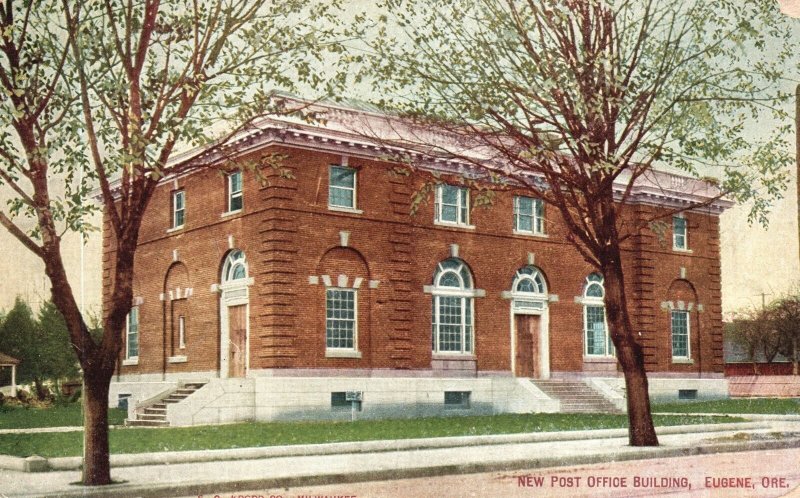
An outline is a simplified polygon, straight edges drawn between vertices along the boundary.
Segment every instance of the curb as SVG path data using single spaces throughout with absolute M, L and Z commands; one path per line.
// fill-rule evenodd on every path
M 591 430 L 505 434 L 501 435 L 466 436 L 331 443 L 207 450 L 111 455 L 111 467 L 121 467 L 244 460 L 281 457 L 387 452 L 470 446 L 569 441 L 591 439 L 605 439 L 627 437 L 628 429 L 601 429 Z M 31 456 L 41 460 L 36 466 L 27 468 L 21 461 L 28 460 L 20 457 L 3 457 L 0 461 L 0 468 L 29 472 L 39 472 L 51 470 L 80 470 L 82 463 L 81 457 L 55 457 L 47 459 L 36 456 Z M 762 422 L 737 422 L 728 423 L 657 427 L 657 434 L 661 435 L 769 429 L 772 425 Z
M 776 441 L 757 441 L 722 443 L 698 447 L 664 447 L 642 448 L 638 451 L 620 452 L 615 451 L 570 457 L 545 457 L 533 460 L 527 459 L 516 459 L 456 465 L 422 466 L 397 469 L 357 471 L 348 473 L 314 474 L 285 477 L 260 478 L 225 482 L 221 481 L 196 482 L 189 484 L 181 483 L 149 486 L 124 484 L 104 486 L 98 489 L 82 487 L 78 489 L 60 492 L 56 495 L 44 495 L 65 497 L 108 496 L 168 497 L 186 495 L 199 495 L 260 489 L 277 489 L 290 487 L 341 484 L 370 481 L 418 478 L 486 472 L 503 471 L 591 464 L 612 461 L 626 461 L 646 459 L 774 449 L 782 449 L 800 447 L 800 437 Z

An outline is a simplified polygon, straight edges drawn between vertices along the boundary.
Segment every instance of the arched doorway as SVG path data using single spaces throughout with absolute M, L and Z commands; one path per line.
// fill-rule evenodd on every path
M 511 300 L 512 350 L 511 359 L 513 372 L 518 377 L 546 379 L 550 377 L 549 364 L 549 323 L 547 286 L 544 278 L 540 270 L 534 266 L 530 265 L 518 269 L 512 282 L 511 291 L 506 294 Z
M 248 267 L 244 253 L 240 250 L 234 249 L 228 253 L 222 267 L 219 290 L 220 290 L 220 377 L 245 377 L 249 366 L 249 293 L 248 286 L 252 284 L 252 279 L 248 277 Z

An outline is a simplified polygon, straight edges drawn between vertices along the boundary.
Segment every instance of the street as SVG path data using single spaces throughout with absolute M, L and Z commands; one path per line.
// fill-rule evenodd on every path
M 389 497 L 500 497 L 507 498 L 541 496 L 566 497 L 587 496 L 610 497 L 683 496 L 768 497 L 800 496 L 800 448 L 781 450 L 772 450 L 643 460 L 504 472 L 498 472 L 345 484 L 238 492 L 218 492 L 221 497 L 327 498 L 348 497 L 368 498 Z

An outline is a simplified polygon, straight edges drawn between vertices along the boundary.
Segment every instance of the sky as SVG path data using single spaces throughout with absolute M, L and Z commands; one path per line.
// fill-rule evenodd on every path
M 762 298 L 768 301 L 796 288 L 800 278 L 800 248 L 798 244 L 798 205 L 796 195 L 796 184 L 793 176 L 783 199 L 775 203 L 768 227 L 748 224 L 746 207 L 735 207 L 724 214 L 721 219 L 723 282 L 723 308 L 727 313 L 743 308 L 760 305 Z M 13 303 L 13 295 L 19 293 L 32 300 L 40 300 L 47 297 L 49 285 L 43 280 L 40 261 L 15 241 L 3 229 L 0 233 L 0 253 L 15 256 L 0 258 L 0 275 L 4 275 L 4 282 L 0 289 L 0 309 L 8 310 Z M 80 252 L 80 243 L 76 239 L 68 244 L 66 259 L 72 262 L 69 266 L 74 286 L 79 286 Z M 85 270 L 84 280 L 90 288 L 89 293 L 98 297 L 90 303 L 90 307 L 99 308 L 99 293 L 100 277 L 97 265 L 88 265 L 89 270 Z M 348 0 L 345 4 L 349 15 L 364 10 L 376 13 L 375 1 L 370 0 Z M 778 0 L 784 13 L 800 18 L 800 0 Z M 98 243 L 89 248 L 89 258 L 99 257 L 100 248 Z M 753 129 L 769 126 L 762 123 L 754 123 Z

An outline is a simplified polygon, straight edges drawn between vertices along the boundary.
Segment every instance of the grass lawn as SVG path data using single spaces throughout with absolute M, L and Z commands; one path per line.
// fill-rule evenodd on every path
M 800 414 L 800 398 L 748 398 L 746 399 L 731 399 L 700 401 L 689 401 L 653 404 L 653 412 L 694 413 L 744 414 Z
M 346 422 L 297 422 L 245 423 L 228 425 L 149 429 L 143 428 L 121 428 L 110 431 L 111 454 L 251 447 L 354 441 L 536 432 L 627 427 L 627 417 L 623 415 L 575 414 L 527 414 L 523 415 L 505 414 L 506 415 Z M 39 455 L 44 457 L 77 456 L 81 455 L 81 432 L 68 433 L 0 434 L 0 454 L 19 456 Z M 656 426 L 709 423 L 708 417 L 678 416 L 654 416 Z M 737 422 L 743 420 L 734 417 L 722 418 L 715 417 L 711 422 Z
M 68 426 L 83 426 L 81 404 L 77 402 L 66 405 L 58 405 L 46 408 L 29 408 L 14 406 L 3 406 L 0 410 L 0 429 L 10 429 L 33 428 Z M 126 410 L 114 409 L 109 409 L 109 423 L 113 425 L 122 424 L 127 415 Z

